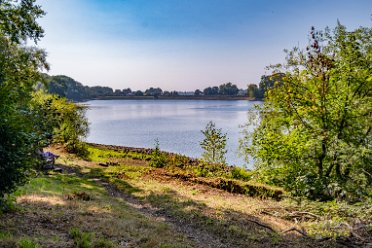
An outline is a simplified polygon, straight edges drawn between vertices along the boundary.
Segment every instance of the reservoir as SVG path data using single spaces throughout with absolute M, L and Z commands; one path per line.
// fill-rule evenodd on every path
M 85 103 L 89 106 L 86 114 L 90 124 L 90 131 L 86 141 L 95 143 L 148 148 L 153 148 L 156 139 L 159 139 L 160 149 L 166 151 L 184 154 L 191 157 L 200 158 L 203 151 L 200 144 L 204 137 L 201 132 L 209 121 L 215 122 L 217 128 L 221 128 L 223 133 L 227 133 L 227 163 L 231 165 L 245 166 L 244 159 L 238 155 L 239 140 L 242 136 L 240 126 L 246 124 L 248 120 L 248 110 L 260 102 L 248 101 L 244 100 L 238 101 L 204 100 L 95 100 Z M 252 165 L 247 165 L 248 168 L 252 168 Z

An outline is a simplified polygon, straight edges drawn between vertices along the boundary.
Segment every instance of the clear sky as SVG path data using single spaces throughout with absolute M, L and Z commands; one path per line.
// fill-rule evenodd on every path
M 283 61 L 284 57 L 283 49 L 298 46 L 303 47 L 307 45 L 309 31 L 312 25 L 321 30 L 327 26 L 334 27 L 338 19 L 350 29 L 362 26 L 371 26 L 372 0 L 189 0 L 37 0 L 47 14 L 40 22 L 47 33 L 39 45 L 48 52 L 48 60 L 51 65 L 50 75 L 65 74 L 86 85 L 96 85 L 109 86 L 115 89 L 131 88 L 143 90 L 151 86 L 158 86 L 165 90 L 194 90 L 231 81 L 243 89 L 249 83 L 258 83 L 261 76 L 265 74 L 265 66 Z

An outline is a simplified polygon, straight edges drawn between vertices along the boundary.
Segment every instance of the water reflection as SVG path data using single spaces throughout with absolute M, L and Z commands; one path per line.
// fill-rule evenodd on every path
M 227 133 L 228 138 L 227 145 L 228 150 L 227 157 L 227 163 L 232 164 L 243 165 L 244 161 L 237 155 L 240 130 L 239 126 L 247 122 L 247 111 L 252 107 L 255 102 L 243 101 L 226 101 L 174 100 L 169 100 L 165 101 L 159 100 L 99 100 L 86 102 L 89 107 L 87 114 L 90 124 L 90 133 L 88 137 L 89 142 L 137 147 L 145 147 L 150 148 L 154 146 L 154 140 L 159 139 L 161 149 L 172 152 L 182 153 L 192 157 L 200 157 L 202 150 L 199 144 L 203 137 L 201 131 L 210 120 L 214 121 L 217 127 L 222 129 L 222 131 Z

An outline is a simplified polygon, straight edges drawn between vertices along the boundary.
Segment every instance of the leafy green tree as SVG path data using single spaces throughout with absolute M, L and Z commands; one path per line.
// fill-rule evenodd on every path
M 132 93 L 132 90 L 129 88 L 125 88 L 127 89 L 123 89 L 122 92 L 123 95 L 126 96 Z
M 40 17 L 44 15 L 44 13 L 34 0 L 13 1 L 9 0 L 0 1 L 0 110 L 0 211 L 3 206 L 3 200 L 5 195 L 14 190 L 17 185 L 25 181 L 28 170 L 35 165 L 37 161 L 35 152 L 39 147 L 38 138 L 35 133 L 32 121 L 29 117 L 29 102 L 32 96 L 31 94 L 37 83 L 42 81 L 43 77 L 39 70 L 49 69 L 45 59 L 45 52 L 34 47 L 27 47 L 24 45 L 28 39 L 37 42 L 43 35 L 43 30 L 36 21 Z
M 136 96 L 143 96 L 144 94 L 141 90 L 137 90 L 134 94 Z
M 114 93 L 112 88 L 104 86 L 95 86 L 93 87 L 89 87 L 89 93 L 90 97 L 108 96 L 112 96 L 113 94 Z
M 219 92 L 218 90 L 219 95 L 231 95 L 229 96 L 237 95 L 239 91 L 238 87 L 230 82 L 229 83 L 223 84 L 222 83 L 219 87 Z
M 149 164 L 151 166 L 157 168 L 161 168 L 165 166 L 167 162 L 167 160 L 164 154 L 160 151 L 160 147 L 158 139 L 156 139 L 155 142 L 155 146 L 153 150 L 152 149 L 151 158 Z
M 282 82 L 283 81 L 283 77 L 285 77 L 285 74 L 283 73 L 274 72 L 274 73 L 268 76 L 262 76 L 260 81 L 258 89 L 254 92 L 256 98 L 259 99 L 264 99 L 266 91 L 274 86 L 274 84 L 277 84 Z
M 92 97 L 97 95 L 100 93 L 95 93 L 90 87 L 82 85 L 82 84 L 69 77 L 61 75 L 55 76 L 51 76 L 45 75 L 46 82 L 47 88 L 49 93 L 58 95 L 74 101 L 80 101 L 92 98 Z
M 248 97 L 255 98 L 253 97 L 257 97 L 258 91 L 258 86 L 255 84 L 250 84 L 248 85 L 248 89 L 247 91 Z
M 297 48 L 287 52 L 286 64 L 282 65 L 272 66 L 274 73 L 285 73 L 281 82 L 275 82 L 266 91 L 264 104 L 257 107 L 259 114 L 252 113 L 252 121 L 259 126 L 251 133 L 245 129 L 245 137 L 242 141 L 242 146 L 245 150 L 247 156 L 253 156 L 257 168 L 261 170 L 262 177 L 268 182 L 280 184 L 290 190 L 296 195 L 306 195 L 311 198 L 326 199 L 337 197 L 347 197 L 356 199 L 371 193 L 372 177 L 372 111 L 372 29 L 361 27 L 349 33 L 343 25 L 339 24 L 334 30 L 317 31 L 312 29 L 310 35 L 311 39 L 310 44 L 305 51 Z
M 161 88 L 157 88 L 149 87 L 151 88 L 147 89 L 146 88 L 145 95 L 150 96 L 156 96 L 154 97 L 161 95 L 162 95 L 163 92 Z
M 34 120 L 34 129 L 37 134 L 36 135 L 42 143 L 40 144 L 43 148 L 53 142 L 63 144 L 69 152 L 75 153 L 79 155 L 86 155 L 86 150 L 83 141 L 88 132 L 88 122 L 85 116 L 85 112 L 86 108 L 84 106 L 70 102 L 66 98 L 62 98 L 55 95 L 48 94 L 38 91 L 33 94 L 33 98 L 30 104 L 31 106 L 30 110 L 32 120 Z
M 218 163 L 225 164 L 226 160 L 225 156 L 227 152 L 226 145 L 227 138 L 227 134 L 223 134 L 221 129 L 216 128 L 216 126 L 214 122 L 210 121 L 211 122 L 208 122 L 205 129 L 201 131 L 203 133 L 204 137 L 203 141 L 200 144 L 204 151 L 202 155 L 202 159 L 209 163 Z
M 196 89 L 194 93 L 195 96 L 199 96 L 203 94 L 203 92 L 198 89 Z
M 219 93 L 219 88 L 216 86 L 212 87 L 208 87 L 203 90 L 204 95 L 218 95 Z

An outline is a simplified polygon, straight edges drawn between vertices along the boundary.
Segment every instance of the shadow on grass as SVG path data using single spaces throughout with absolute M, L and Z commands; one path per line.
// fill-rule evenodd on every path
M 315 240 L 307 237 L 303 237 L 289 233 L 285 234 L 275 231 L 271 224 L 256 216 L 243 213 L 230 209 L 219 210 L 209 207 L 204 203 L 196 201 L 181 195 L 176 191 L 171 189 L 167 189 L 162 193 L 156 193 L 152 192 L 148 195 L 144 197 L 136 197 L 144 203 L 148 203 L 157 208 L 156 215 L 164 216 L 172 223 L 180 223 L 184 228 L 192 230 L 200 235 L 208 235 L 210 240 L 218 241 L 220 247 L 314 247 L 328 247 L 333 244 L 332 241 L 318 242 Z M 215 245 L 211 244 L 206 247 L 215 247 Z M 129 183 L 125 182 L 126 186 Z
M 120 201 L 115 201 L 103 186 L 96 182 L 92 176 L 103 171 L 97 170 L 90 176 L 75 169 L 74 174 L 54 173 L 32 179 L 28 184 L 20 188 L 17 194 L 20 200 L 18 204 L 21 210 L 0 215 L 0 247 L 18 247 L 17 243 L 22 239 L 26 238 L 44 247 L 75 247 L 70 232 L 74 227 L 84 232 L 92 234 L 92 244 L 102 242 L 110 243 L 112 240 L 115 244 L 133 247 L 188 247 L 189 242 L 172 230 L 161 221 L 151 220 L 140 214 L 138 210 L 132 208 Z M 139 189 L 132 187 L 127 182 L 122 182 L 122 187 L 126 187 L 128 192 L 134 192 Z M 81 197 L 82 192 L 90 198 Z M 92 247 L 112 247 L 110 246 L 88 246 Z M 71 199 L 67 196 L 76 196 Z
M 205 204 L 180 195 L 174 189 L 168 189 L 161 193 L 150 192 L 147 196 L 140 197 L 134 193 L 143 192 L 143 190 L 132 185 L 124 178 L 119 178 L 107 175 L 103 168 L 93 168 L 88 172 L 83 172 L 78 168 L 74 168 L 76 174 L 87 179 L 99 179 L 115 186 L 115 190 L 118 190 L 131 197 L 124 199 L 127 201 L 134 199 L 144 203 L 148 203 L 157 208 L 155 215 L 164 217 L 168 222 L 175 223 L 180 226 L 185 231 L 194 233 L 206 243 L 215 241 L 221 247 L 297 247 L 313 247 L 332 246 L 332 241 L 318 242 L 309 238 L 302 237 L 291 234 L 284 234 L 276 232 L 271 225 L 259 217 L 240 212 L 230 209 L 217 210 L 209 207 Z M 205 245 L 212 248 L 216 245 Z M 107 186 L 106 189 L 111 190 Z

